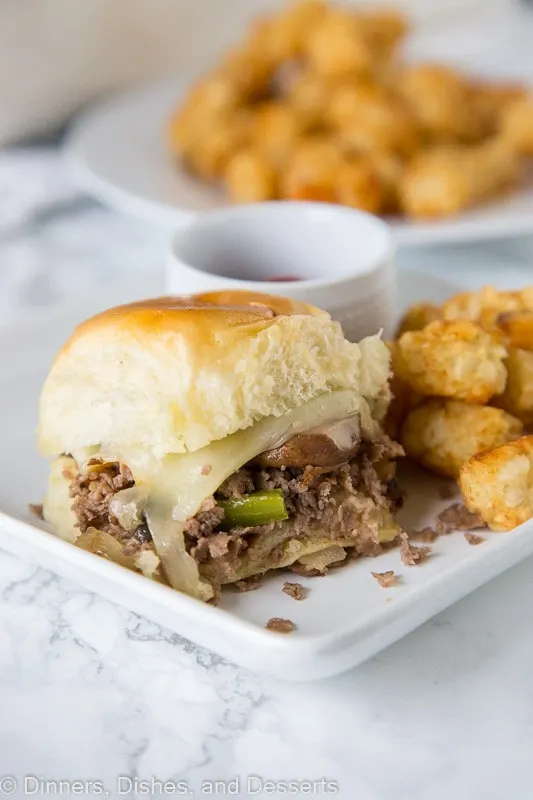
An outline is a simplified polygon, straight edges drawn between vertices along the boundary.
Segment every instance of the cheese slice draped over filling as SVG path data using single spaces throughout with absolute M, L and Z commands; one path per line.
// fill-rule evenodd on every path
M 138 507 L 142 508 L 153 539 L 154 545 L 172 587 L 203 600 L 209 599 L 213 593 L 210 584 L 200 578 L 197 563 L 186 551 L 183 529 L 186 521 L 197 513 L 205 499 L 212 496 L 227 478 L 260 453 L 280 446 L 293 436 L 316 428 L 322 425 L 356 415 L 360 416 L 363 438 L 374 439 L 379 431 L 379 426 L 372 418 L 367 402 L 359 393 L 347 389 L 315 398 L 285 416 L 264 418 L 251 427 L 214 442 L 199 450 L 183 454 L 169 454 L 160 461 L 148 461 L 145 454 L 135 452 L 107 453 L 105 447 L 99 448 L 99 454 L 110 460 L 119 460 L 128 465 L 135 480 L 135 500 Z M 132 488 L 119 493 L 113 499 L 114 511 L 120 519 L 120 504 L 122 493 L 125 514 L 131 516 Z

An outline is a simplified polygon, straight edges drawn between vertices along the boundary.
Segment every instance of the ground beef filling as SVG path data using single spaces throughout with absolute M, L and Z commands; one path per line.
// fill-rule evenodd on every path
M 252 565 L 268 564 L 270 569 L 284 558 L 286 538 L 308 537 L 331 538 L 332 543 L 349 540 L 353 555 L 376 555 L 384 549 L 378 539 L 384 511 L 395 512 L 402 501 L 394 479 L 395 467 L 393 459 L 401 454 L 401 448 L 386 438 L 379 442 L 362 444 L 356 458 L 336 468 L 266 468 L 244 467 L 225 481 L 215 495 L 224 498 L 238 497 L 253 491 L 268 489 L 282 489 L 289 518 L 288 523 L 270 523 L 259 527 L 235 528 L 228 532 L 220 532 L 219 527 L 222 516 L 214 498 L 207 500 L 196 516 L 187 522 L 185 532 L 187 549 L 200 564 L 200 572 L 213 581 L 230 582 L 236 579 L 235 566 L 245 560 Z
M 69 493 L 73 500 L 72 509 L 77 517 L 80 534 L 92 527 L 110 534 L 122 544 L 126 555 L 132 554 L 144 549 L 153 549 L 150 532 L 144 523 L 133 532 L 124 529 L 110 511 L 109 504 L 115 493 L 134 486 L 134 480 L 128 467 L 117 462 L 104 462 L 101 458 L 90 459 L 83 471 L 78 473 L 71 483 Z
M 394 512 L 400 501 L 394 478 L 394 458 L 401 454 L 401 448 L 386 437 L 380 442 L 363 442 L 355 459 L 336 468 L 261 468 L 248 465 L 232 475 L 222 484 L 215 496 L 205 500 L 197 514 L 186 522 L 184 533 L 187 550 L 200 565 L 200 571 L 211 579 L 226 582 L 233 579 L 234 563 L 244 556 L 250 562 L 274 564 L 283 554 L 283 545 L 289 535 L 286 523 L 275 523 L 247 528 L 235 528 L 228 532 L 219 530 L 224 514 L 215 499 L 238 497 L 257 490 L 282 489 L 289 517 L 291 538 L 313 535 L 313 524 L 319 521 L 315 535 L 336 540 L 352 539 L 355 552 L 374 556 L 382 550 L 378 536 L 383 510 Z M 70 493 L 81 533 L 92 527 L 108 533 L 119 540 L 128 554 L 153 547 L 147 525 L 141 525 L 133 532 L 124 529 L 110 511 L 110 501 L 115 493 L 134 485 L 133 477 L 125 465 L 93 458 L 71 483 Z

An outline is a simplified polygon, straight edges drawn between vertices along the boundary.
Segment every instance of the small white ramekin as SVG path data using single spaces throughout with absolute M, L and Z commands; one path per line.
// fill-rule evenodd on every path
M 274 202 L 230 207 L 198 216 L 174 234 L 166 265 L 166 289 L 169 294 L 187 294 L 217 290 L 237 289 L 281 295 L 306 302 L 327 310 L 342 326 L 346 337 L 354 341 L 383 329 L 385 336 L 391 336 L 395 317 L 395 287 L 394 248 L 389 228 L 383 221 L 366 213 L 341 206 L 301 202 Z

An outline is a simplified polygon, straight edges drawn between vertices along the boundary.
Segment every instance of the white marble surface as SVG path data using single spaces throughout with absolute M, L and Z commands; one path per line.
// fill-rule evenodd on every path
M 0 552 L 0 777 L 0 797 L 58 796 L 59 789 L 42 781 L 94 781 L 93 788 L 62 787 L 62 797 L 137 797 L 180 796 L 179 788 L 196 797 L 209 796 L 209 781 L 226 781 L 226 797 L 336 796 L 348 800 L 530 800 L 533 780 L 533 560 L 523 563 L 430 622 L 365 665 L 342 676 L 313 685 L 288 685 L 246 672 L 148 622 L 34 566 Z M 116 292 L 122 285 L 139 296 L 161 292 L 166 232 L 108 211 L 76 194 L 53 151 L 0 152 L 0 325 L 33 312 L 40 306 L 61 305 L 87 293 Z M 533 239 L 399 254 L 399 265 L 436 272 L 467 287 L 492 282 L 510 286 L 533 282 Z M 247 776 L 259 776 L 262 781 L 330 781 L 288 795 Z M 163 786 L 156 781 L 185 781 L 187 786 Z M 222 785 L 212 796 L 224 796 Z
M 284 685 L 244 672 L 133 615 L 13 558 L 0 558 L 0 766 L 3 773 L 21 778 L 25 775 L 102 780 L 115 798 L 117 775 L 186 780 L 199 797 L 202 781 L 241 778 L 241 797 L 254 796 L 246 792 L 246 776 L 257 775 L 269 780 L 317 780 L 323 777 L 338 783 L 337 797 L 367 800 L 446 800 L 451 797 L 475 800 L 529 799 L 533 769 L 531 754 L 533 715 L 531 606 L 533 601 L 530 561 L 487 586 L 365 665 L 341 677 L 314 685 Z

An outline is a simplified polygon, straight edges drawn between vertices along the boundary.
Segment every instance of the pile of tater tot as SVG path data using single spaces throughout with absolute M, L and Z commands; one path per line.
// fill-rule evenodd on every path
M 463 497 L 469 510 L 480 515 L 492 530 L 509 530 L 533 516 L 533 436 L 523 434 L 533 430 L 533 286 L 517 291 L 499 291 L 489 286 L 479 291 L 457 294 L 440 306 L 424 303 L 411 307 L 401 319 L 395 340 L 389 343 L 393 372 L 392 389 L 394 397 L 386 421 L 387 433 L 402 444 L 407 456 L 429 470 L 458 480 Z
M 381 214 L 402 213 L 414 219 L 430 219 L 452 215 L 518 185 L 524 160 L 533 155 L 533 97 L 521 86 L 476 80 L 444 65 L 403 63 L 398 52 L 408 29 L 404 16 L 393 10 L 359 10 L 318 0 L 299 0 L 273 15 L 256 21 L 240 44 L 194 87 L 169 121 L 167 133 L 171 151 L 189 171 L 208 183 L 223 185 L 231 201 L 241 203 L 278 199 L 309 200 L 337 203 Z

